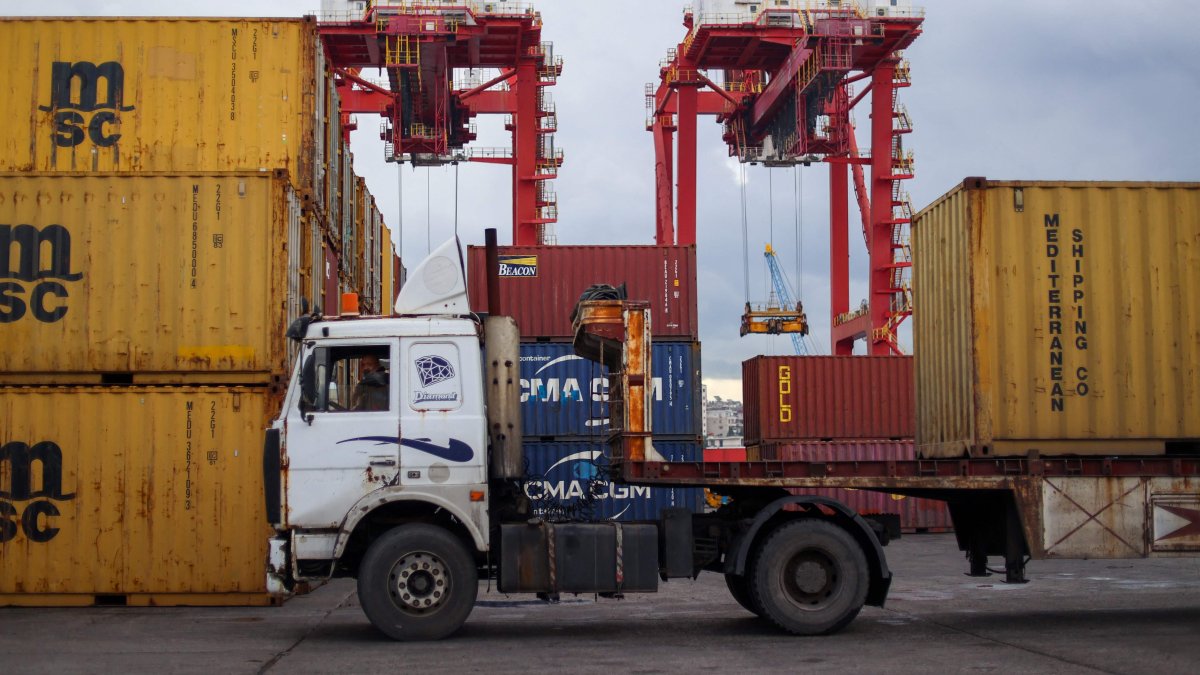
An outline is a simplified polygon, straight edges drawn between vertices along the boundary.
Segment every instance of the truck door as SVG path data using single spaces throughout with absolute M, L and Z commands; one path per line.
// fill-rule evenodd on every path
M 473 338 L 446 337 L 402 339 L 403 357 L 401 431 L 401 452 L 403 467 L 400 483 L 405 485 L 450 486 L 474 485 L 485 482 L 486 438 L 479 345 Z
M 300 400 L 289 409 L 287 420 L 287 457 L 288 523 L 293 527 L 318 529 L 338 527 L 353 504 L 368 493 L 396 483 L 400 469 L 399 434 L 400 421 L 399 374 L 394 366 L 400 345 L 396 338 L 354 342 L 331 340 L 306 345 L 302 354 L 302 382 Z

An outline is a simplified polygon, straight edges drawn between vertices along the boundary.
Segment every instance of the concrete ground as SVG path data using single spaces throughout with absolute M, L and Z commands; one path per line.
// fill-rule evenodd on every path
M 190 608 L 0 609 L 0 672 L 194 672 L 198 673 L 541 672 L 647 673 L 712 671 L 733 673 L 804 672 L 923 673 L 929 672 L 1200 673 L 1200 558 L 1117 561 L 1044 561 L 1029 564 L 1029 585 L 1005 586 L 998 577 L 969 579 L 952 535 L 910 535 L 886 548 L 896 578 L 886 609 L 868 608 L 841 634 L 818 638 L 786 637 L 737 606 L 728 595 L 720 575 L 705 574 L 696 582 L 672 581 L 658 595 L 632 596 L 620 601 L 571 598 L 552 606 L 521 596 L 507 597 L 481 586 L 480 601 L 464 629 L 452 638 L 438 643 L 401 644 L 388 641 L 373 630 L 359 609 L 352 581 L 337 581 L 277 608 Z

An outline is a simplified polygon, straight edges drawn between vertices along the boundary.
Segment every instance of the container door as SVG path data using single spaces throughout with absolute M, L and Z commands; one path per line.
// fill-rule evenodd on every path
M 399 347 L 397 339 L 379 339 L 367 341 L 327 341 L 306 347 L 303 354 L 301 397 L 287 415 L 287 523 L 293 527 L 320 529 L 338 527 L 353 504 L 370 492 L 396 484 L 400 469 L 399 436 L 399 375 L 392 367 Z

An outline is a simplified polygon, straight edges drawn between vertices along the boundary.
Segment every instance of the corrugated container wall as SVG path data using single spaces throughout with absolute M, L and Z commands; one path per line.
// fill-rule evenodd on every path
M 0 388 L 0 458 L 0 505 L 9 517 L 0 521 L 0 604 L 96 604 L 96 595 L 127 595 L 127 604 L 266 604 L 264 565 L 269 528 L 263 508 L 262 431 L 269 412 L 279 404 L 266 388 L 120 387 L 53 388 Z
M 839 439 L 904 439 L 914 437 L 913 361 L 911 357 L 833 356 L 759 356 L 743 362 L 744 438 L 748 446 L 765 441 Z
M 380 260 L 380 269 L 382 277 L 381 286 L 381 315 L 390 316 L 393 312 L 395 298 L 394 293 L 395 281 L 392 261 L 395 256 L 394 247 L 391 240 L 391 231 L 387 226 L 381 224 L 381 240 L 382 244 Z
M 533 501 L 535 512 L 548 517 L 556 514 L 577 515 L 584 519 L 605 520 L 656 520 L 664 507 L 683 507 L 697 513 L 703 506 L 703 490 L 698 488 L 632 486 L 612 483 L 606 477 L 608 462 L 608 446 L 601 441 L 576 440 L 563 442 L 525 442 L 524 447 L 527 477 L 522 486 Z M 670 461 L 699 462 L 703 456 L 699 441 L 669 441 L 654 439 L 654 448 Z M 590 494 L 596 497 L 589 509 L 581 505 L 581 498 Z
M 1049 454 L 1154 454 L 1168 449 L 1176 442 L 1193 451 L 1200 434 L 1200 320 L 1200 183 L 1001 182 L 970 179 L 919 213 L 914 224 L 914 341 L 917 347 L 918 452 L 925 457 Z
M 608 369 L 600 364 L 575 355 L 572 345 L 565 343 L 521 343 L 520 350 L 521 404 L 523 432 L 526 436 L 604 436 L 608 429 Z M 692 342 L 660 342 L 653 342 L 651 358 L 653 402 L 651 410 L 653 434 L 658 435 L 679 435 L 698 436 L 701 432 L 700 344 Z
M 500 247 L 500 290 L 504 313 L 516 318 L 522 339 L 545 338 L 564 341 L 572 338 L 571 313 L 582 292 L 593 284 L 626 285 L 629 299 L 648 300 L 652 305 L 652 335 L 681 339 L 697 339 L 696 257 L 695 246 L 550 246 L 546 247 Z M 472 311 L 487 312 L 485 251 L 483 247 L 469 247 L 468 280 Z
M 325 87 L 314 19 L 99 19 L 7 19 L 0 20 L 0 53 L 6 66 L 0 80 L 0 117 L 10 122 L 0 140 L 0 171 L 176 172 L 286 169 L 299 190 L 307 192 L 315 185 L 314 162 L 320 158 L 316 140 L 322 130 L 313 92 Z
M 37 373 L 96 372 L 145 374 L 199 372 L 286 374 L 289 350 L 283 331 L 299 313 L 304 234 L 299 201 L 283 172 L 179 175 L 29 174 L 0 176 L 0 274 L 5 278 L 0 306 L 0 381 L 46 383 L 53 380 L 28 378 Z

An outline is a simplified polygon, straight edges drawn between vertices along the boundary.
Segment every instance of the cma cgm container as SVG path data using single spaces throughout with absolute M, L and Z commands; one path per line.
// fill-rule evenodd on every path
M 262 429 L 278 401 L 266 388 L 136 387 L 0 388 L 0 601 L 0 605 L 183 604 L 265 604 L 266 544 L 270 531 L 263 508 Z
M 909 531 L 950 531 L 953 527 L 946 502 L 871 491 L 834 488 L 817 489 L 791 489 L 792 494 L 812 494 L 834 498 L 864 514 L 899 514 L 902 529 Z M 758 450 L 763 459 L 786 461 L 818 462 L 831 461 L 843 462 L 862 461 L 910 461 L 916 458 L 912 440 L 902 441 L 858 441 L 777 443 L 760 446 Z
M 0 171 L 176 172 L 286 169 L 301 191 L 310 192 L 330 158 L 324 132 L 328 120 L 338 120 L 337 110 L 316 105 L 332 87 L 313 19 L 103 18 L 24 19 L 0 19 L 0 58 L 6 66 L 0 78 L 0 117 L 9 122 L 0 138 Z
M 137 373 L 139 377 L 172 373 L 219 372 L 230 381 L 263 380 L 261 375 L 286 373 L 289 353 L 283 330 L 300 309 L 303 232 L 300 201 L 283 171 L 273 173 L 210 173 L 190 175 L 66 174 L 0 175 L 0 344 L 0 378 L 8 382 L 51 383 L 41 375 L 69 373 Z
M 1043 454 L 1157 454 L 1174 448 L 1195 450 L 1200 434 L 1200 227 L 1200 183 L 1005 182 L 969 179 L 919 213 L 914 224 L 914 269 L 918 452 L 925 457 L 941 457 Z
M 572 345 L 565 343 L 523 343 L 520 347 L 521 402 L 523 433 L 527 436 L 595 436 L 608 431 L 608 369 L 600 364 L 575 355 Z M 698 436 L 701 432 L 700 345 L 694 342 L 653 342 L 651 358 L 653 405 L 651 411 L 654 434 Z
M 541 338 L 568 341 L 573 337 L 571 314 L 582 292 L 593 284 L 625 285 L 629 299 L 647 300 L 651 303 L 653 336 L 671 339 L 697 339 L 696 255 L 694 246 L 531 246 L 527 247 L 500 247 L 499 252 L 499 284 L 504 313 L 515 317 L 523 339 Z M 487 312 L 485 248 L 470 246 L 468 278 L 472 310 L 481 313 Z
M 913 361 L 911 357 L 835 356 L 759 356 L 743 362 L 744 436 L 747 446 L 769 441 L 837 439 L 904 439 L 914 437 Z
M 636 486 L 612 483 L 606 476 L 609 449 L 602 439 L 523 443 L 526 471 L 523 487 L 538 514 L 548 516 L 562 513 L 598 520 L 656 520 L 663 508 L 680 507 L 696 512 L 702 508 L 703 490 L 699 488 Z M 683 440 L 670 440 L 654 438 L 654 448 L 669 461 L 702 462 L 702 448 L 697 439 Z M 590 507 L 585 506 L 586 495 L 593 495 Z

